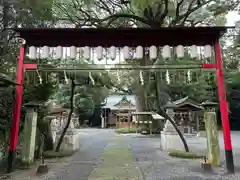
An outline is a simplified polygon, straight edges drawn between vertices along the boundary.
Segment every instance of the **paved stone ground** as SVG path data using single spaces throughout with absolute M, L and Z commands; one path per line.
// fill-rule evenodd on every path
M 81 146 L 80 151 L 75 154 L 71 157 L 63 160 L 57 165 L 53 165 L 50 172 L 44 176 L 38 177 L 34 176 L 33 172 L 30 176 L 27 172 L 14 174 L 11 179 L 24 180 L 164 180 L 213 180 L 217 179 L 222 180 L 240 180 L 240 153 L 235 152 L 236 175 L 231 177 L 223 175 L 223 168 L 216 169 L 215 174 L 209 174 L 203 173 L 200 167 L 200 160 L 184 160 L 170 157 L 165 153 L 160 150 L 160 137 L 155 137 L 143 136 L 134 134 L 130 135 L 118 135 L 112 130 L 90 129 L 80 129 L 80 142 Z M 190 148 L 199 149 L 200 151 L 204 149 L 201 145 L 193 142 Z M 238 136 L 235 133 L 235 140 L 233 142 L 235 149 L 240 149 L 240 145 L 236 141 Z M 188 142 L 194 141 L 193 139 Z

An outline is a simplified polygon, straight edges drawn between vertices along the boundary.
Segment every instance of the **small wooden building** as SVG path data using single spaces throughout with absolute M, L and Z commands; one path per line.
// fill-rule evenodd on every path
M 130 123 L 134 120 L 131 117 L 130 113 L 136 111 L 136 103 L 135 96 L 133 95 L 112 95 L 108 97 L 107 96 L 105 105 L 102 108 L 102 117 L 104 118 L 106 126 L 109 127 L 115 127 L 118 125 L 119 125 L 123 126 L 128 125 L 129 121 Z
M 171 106 L 167 105 L 165 108 L 171 108 L 174 110 L 174 114 L 173 116 L 176 123 L 179 126 L 180 130 L 184 133 L 192 134 L 196 134 L 203 126 L 204 128 L 203 118 L 204 108 L 199 103 L 192 100 L 188 97 L 184 97 L 171 103 L 173 105 Z

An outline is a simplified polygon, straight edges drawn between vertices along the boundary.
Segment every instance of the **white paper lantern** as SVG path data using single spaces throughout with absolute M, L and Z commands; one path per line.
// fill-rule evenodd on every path
M 171 56 L 171 51 L 170 46 L 166 45 L 163 47 L 163 53 L 162 54 L 163 58 L 170 58 Z
M 71 59 L 75 59 L 76 57 L 76 51 L 77 51 L 75 46 L 71 46 L 70 49 L 70 57 Z
M 91 50 L 89 46 L 85 46 L 83 52 L 83 57 L 88 60 L 91 58 Z
M 150 59 L 156 59 L 157 57 L 157 47 L 155 46 L 151 46 L 149 50 L 149 55 Z
M 103 50 L 102 46 L 98 46 L 96 49 L 96 51 L 97 59 L 100 60 L 103 58 Z
M 178 59 L 179 58 L 183 58 L 184 56 L 184 47 L 182 45 L 178 45 L 176 49 Z
M 56 54 L 55 59 L 62 59 L 63 55 L 63 47 L 61 46 L 57 46 L 56 49 Z
M 197 58 L 198 57 L 197 46 L 196 45 L 192 45 L 191 47 L 191 51 L 190 52 L 191 58 Z
M 143 47 L 141 46 L 137 46 L 136 49 L 136 59 L 142 59 L 143 57 Z
M 43 46 L 42 58 L 44 59 L 49 58 L 49 52 L 50 48 L 47 46 Z
M 115 60 L 116 58 L 116 47 L 115 46 L 111 46 L 109 49 L 109 57 L 112 59 L 110 60 Z
M 130 48 L 127 46 L 126 45 L 123 49 L 123 55 L 125 60 L 130 59 Z
M 29 49 L 29 58 L 32 59 L 36 59 L 37 57 L 37 48 L 34 46 L 30 46 Z
M 205 47 L 204 45 L 204 57 L 206 58 L 210 58 L 212 55 L 212 49 L 210 45 L 206 45 Z

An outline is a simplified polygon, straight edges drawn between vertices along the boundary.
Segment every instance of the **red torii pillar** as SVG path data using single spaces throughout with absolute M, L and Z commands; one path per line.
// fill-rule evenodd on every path
M 226 167 L 228 173 L 234 173 L 234 164 L 232 146 L 231 140 L 231 136 L 229 120 L 229 115 L 228 113 L 229 109 L 228 104 L 226 98 L 226 90 L 224 80 L 223 65 L 221 49 L 220 43 L 219 39 L 217 39 L 214 45 L 215 51 L 216 64 L 203 64 L 203 68 L 206 69 L 210 69 L 215 68 L 216 70 L 217 84 L 218 90 L 218 94 L 220 106 L 220 110 L 222 126 L 223 130 L 224 146 L 225 151 Z
M 18 60 L 17 67 L 16 82 L 19 84 L 16 86 L 15 95 L 15 102 L 13 108 L 13 113 L 11 130 L 10 135 L 10 141 L 8 151 L 8 160 L 7 173 L 11 173 L 13 170 L 13 166 L 15 162 L 16 156 L 16 150 L 18 142 L 19 127 L 20 121 L 21 110 L 23 93 L 24 70 L 25 69 L 36 69 L 38 65 L 34 64 L 24 64 L 24 60 L 25 50 L 24 48 L 25 44 L 25 40 L 21 39 L 20 41 L 21 45 L 20 50 L 20 54 L 17 59 Z
M 234 173 L 234 166 L 233 155 L 231 139 L 230 126 L 229 121 L 228 108 L 228 104 L 226 98 L 226 90 L 224 81 L 223 66 L 221 50 L 219 39 L 218 39 L 215 44 L 215 48 L 216 68 L 216 73 L 217 79 L 218 93 L 220 105 L 220 109 L 222 125 L 223 130 L 224 144 L 225 152 L 226 164 L 226 168 L 229 173 Z

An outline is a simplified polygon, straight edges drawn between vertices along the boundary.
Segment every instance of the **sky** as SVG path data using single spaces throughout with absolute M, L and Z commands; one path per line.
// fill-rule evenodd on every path
M 227 22 L 226 26 L 234 26 L 236 21 L 240 20 L 240 15 L 236 12 L 232 11 L 234 12 L 229 12 L 226 17 L 227 17 Z

